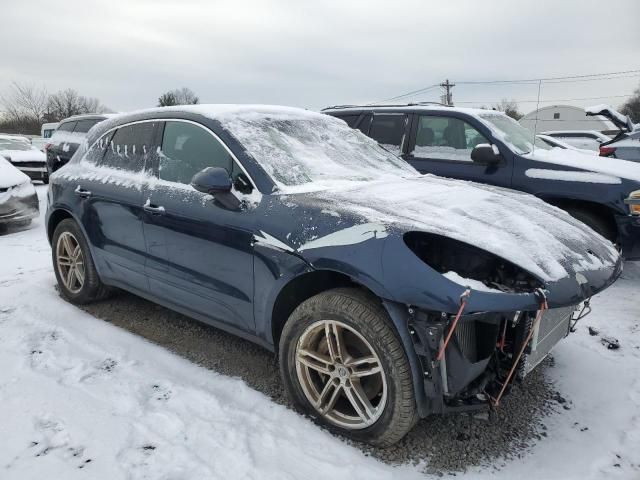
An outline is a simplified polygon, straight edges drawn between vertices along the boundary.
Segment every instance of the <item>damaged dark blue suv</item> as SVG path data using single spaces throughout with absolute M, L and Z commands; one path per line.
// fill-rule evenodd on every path
M 200 105 L 149 110 L 115 117 L 95 126 L 71 161 L 51 176 L 46 221 L 55 274 L 63 296 L 78 304 L 106 297 L 116 286 L 244 337 L 278 353 L 283 382 L 294 403 L 318 422 L 353 438 L 384 446 L 400 440 L 421 416 L 496 406 L 516 378 L 524 378 L 566 334 L 590 297 L 610 285 L 621 272 L 621 259 L 612 244 L 560 210 L 529 195 L 496 187 L 420 174 L 415 169 L 339 119 L 285 107 Z

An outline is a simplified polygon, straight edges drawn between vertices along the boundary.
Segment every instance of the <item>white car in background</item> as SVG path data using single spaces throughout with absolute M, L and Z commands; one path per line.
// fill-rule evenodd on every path
M 597 155 L 598 151 L 587 149 L 582 149 L 574 146 L 557 138 L 548 135 L 540 134 L 536 137 L 541 140 L 546 144 L 553 148 L 558 148 L 576 151 L 582 153 L 592 155 Z
M 36 147 L 31 144 L 28 138 L 14 135 L 0 135 L 0 155 L 15 167 L 33 180 L 40 180 L 48 184 L 48 175 L 46 167 L 46 157 L 44 153 Z
M 612 138 L 598 131 L 592 130 L 563 130 L 561 131 L 549 131 L 541 132 L 541 135 L 548 136 L 566 143 L 578 149 L 598 152 L 601 144 L 607 142 L 611 141 Z

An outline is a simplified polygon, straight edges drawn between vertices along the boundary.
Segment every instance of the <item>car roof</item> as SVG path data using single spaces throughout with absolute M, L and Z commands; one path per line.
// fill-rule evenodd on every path
M 455 112 L 473 115 L 489 114 L 504 115 L 504 113 L 496 110 L 462 107 L 449 106 L 437 103 L 430 103 L 428 104 L 416 104 L 394 105 L 354 105 L 334 106 L 321 109 L 322 113 L 352 112 L 373 111 L 382 111 L 414 113 L 421 112 Z
M 92 119 L 103 120 L 114 116 L 117 114 L 81 114 L 68 117 L 60 121 L 59 124 L 66 123 L 73 121 L 86 120 L 94 120 Z

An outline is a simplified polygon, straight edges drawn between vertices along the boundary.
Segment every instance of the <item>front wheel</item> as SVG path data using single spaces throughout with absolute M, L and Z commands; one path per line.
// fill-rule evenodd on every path
M 395 330 L 379 301 L 355 289 L 335 289 L 317 295 L 302 303 L 293 313 L 285 325 L 280 342 L 280 369 L 286 389 L 298 409 L 310 415 L 318 422 L 343 435 L 378 446 L 388 446 L 400 440 L 414 425 L 417 417 L 410 367 L 406 354 Z

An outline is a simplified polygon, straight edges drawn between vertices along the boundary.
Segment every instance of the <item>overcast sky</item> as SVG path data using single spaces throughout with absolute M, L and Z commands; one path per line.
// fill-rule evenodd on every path
M 640 0 L 617 1 L 378 1 L 287 1 L 143 0 L 113 1 L 69 0 L 59 1 L 20 0 L 3 5 L 0 32 L 0 93 L 13 81 L 42 84 L 51 92 L 70 87 L 87 96 L 97 97 L 116 112 L 155 106 L 159 95 L 170 88 L 188 86 L 199 95 L 202 103 L 273 103 L 318 109 L 328 105 L 377 101 L 449 79 L 455 82 L 564 76 L 640 69 Z M 603 102 L 618 105 L 640 84 L 640 74 L 623 78 L 542 85 L 542 100 L 608 96 L 602 99 L 553 102 L 586 105 Z M 489 105 L 503 98 L 519 99 L 521 111 L 535 108 L 537 85 L 459 85 L 454 88 L 454 101 L 461 105 Z M 410 100 L 438 100 L 441 91 L 437 88 Z

